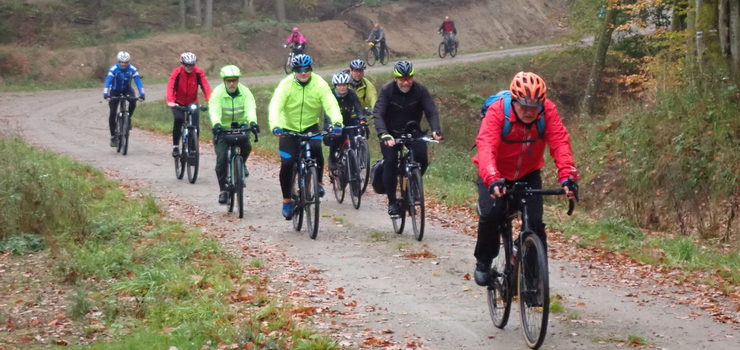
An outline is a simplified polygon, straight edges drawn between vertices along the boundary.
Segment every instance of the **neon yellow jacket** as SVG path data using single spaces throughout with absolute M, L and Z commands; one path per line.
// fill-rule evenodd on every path
M 377 91 L 374 85 L 365 77 L 363 77 L 360 84 L 357 87 L 353 84 L 349 84 L 350 89 L 354 90 L 360 102 L 362 108 L 369 107 L 371 112 L 377 100 Z
M 269 125 L 271 130 L 277 127 L 288 130 L 302 132 L 310 127 L 321 123 L 321 119 L 324 111 L 333 124 L 342 124 L 342 116 L 336 99 L 326 81 L 317 74 L 312 73 L 310 79 L 306 85 L 302 86 L 295 78 L 293 74 L 289 75 L 280 82 L 274 92 L 269 105 Z
M 219 124 L 228 129 L 233 121 L 243 124 L 257 123 L 255 98 L 252 93 L 245 85 L 238 83 L 238 95 L 231 97 L 228 93 L 225 84 L 222 83 L 215 88 L 212 93 L 209 102 L 209 113 L 212 126 Z

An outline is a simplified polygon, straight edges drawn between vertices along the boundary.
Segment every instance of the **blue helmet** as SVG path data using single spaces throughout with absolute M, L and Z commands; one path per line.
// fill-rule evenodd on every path
M 351 69 L 360 70 L 365 70 L 366 68 L 367 67 L 365 62 L 361 59 L 357 58 L 357 59 L 352 60 L 349 65 L 350 70 Z
M 305 54 L 299 54 L 295 56 L 294 56 L 291 62 L 291 65 L 294 70 L 298 68 L 309 67 L 312 65 L 312 59 L 309 55 Z

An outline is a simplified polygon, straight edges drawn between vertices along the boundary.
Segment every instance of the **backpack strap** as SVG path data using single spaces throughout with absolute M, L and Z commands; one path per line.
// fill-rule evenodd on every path
M 510 120 L 511 104 L 511 93 L 507 91 L 503 91 L 499 93 L 502 95 L 504 106 L 504 124 L 502 128 L 501 136 L 505 141 L 505 136 L 511 132 L 512 124 Z

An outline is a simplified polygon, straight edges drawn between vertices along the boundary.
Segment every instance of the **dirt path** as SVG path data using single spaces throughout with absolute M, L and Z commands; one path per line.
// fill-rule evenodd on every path
M 346 298 L 358 301 L 359 319 L 354 321 L 376 330 L 391 329 L 396 339 L 417 337 L 430 349 L 501 349 L 524 348 L 516 306 L 508 327 L 504 331 L 493 328 L 488 315 L 484 291 L 464 276 L 472 272 L 474 239 L 444 227 L 436 222 L 430 222 L 423 243 L 416 242 L 409 234 L 393 235 L 381 197 L 369 195 L 358 212 L 346 204 L 338 205 L 329 192 L 322 202 L 322 216 L 318 240 L 310 240 L 305 233 L 294 233 L 290 223 L 281 218 L 277 165 L 257 158 L 251 159 L 247 201 L 248 209 L 244 220 L 232 220 L 216 202 L 217 186 L 213 172 L 215 158 L 211 145 L 202 145 L 201 174 L 196 185 L 175 180 L 168 137 L 139 130 L 133 130 L 128 156 L 121 156 L 108 146 L 106 114 L 108 109 L 101 99 L 99 89 L 82 90 L 0 94 L 0 118 L 8 128 L 19 129 L 29 142 L 62 153 L 99 168 L 113 170 L 120 177 L 147 184 L 155 195 L 175 199 L 197 207 L 206 216 L 221 220 L 230 220 L 244 232 L 249 232 L 251 242 L 284 252 L 287 257 L 318 270 L 328 289 L 344 288 Z M 640 336 L 656 347 L 668 349 L 733 349 L 738 347 L 738 327 L 714 322 L 708 314 L 697 308 L 674 304 L 666 299 L 649 297 L 651 288 L 615 285 L 594 281 L 585 270 L 570 262 L 550 261 L 551 293 L 561 295 L 568 312 L 552 316 L 544 349 L 588 349 L 621 347 L 619 341 L 630 335 Z M 148 86 L 149 104 L 163 97 L 163 86 Z M 418 260 L 406 258 L 404 253 L 430 251 L 436 258 Z M 229 231 L 220 238 L 226 245 L 243 239 L 240 234 Z M 279 76 L 249 78 L 251 84 L 277 81 Z M 508 55 L 527 49 L 505 50 L 493 55 Z M 454 60 L 477 59 L 472 55 L 461 55 Z M 568 320 L 567 313 L 578 315 L 576 320 Z M 426 60 L 416 60 L 419 66 L 428 64 Z M 390 69 L 386 66 L 371 69 Z

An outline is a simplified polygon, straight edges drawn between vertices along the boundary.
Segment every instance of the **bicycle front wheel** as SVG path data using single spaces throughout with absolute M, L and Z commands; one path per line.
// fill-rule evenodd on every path
M 347 167 L 346 165 L 351 200 L 354 208 L 358 210 L 361 204 L 362 188 L 362 184 L 360 181 L 360 167 L 358 159 L 355 150 L 350 149 L 347 154 Z
M 317 170 L 315 166 L 312 166 L 307 169 L 305 183 L 305 187 L 304 191 L 305 195 L 304 209 L 306 220 L 307 230 L 311 239 L 316 239 L 318 232 L 320 209 L 320 201 L 318 187 Z
M 510 313 L 513 296 L 514 287 L 510 282 L 508 274 L 513 273 L 513 266 L 506 263 L 511 261 L 512 249 L 511 234 L 503 234 L 499 242 L 499 252 L 497 256 L 493 261 L 490 274 L 491 278 L 487 292 L 487 297 L 490 316 L 494 324 L 498 328 L 503 329 L 507 324 Z
M 243 218 L 244 210 L 244 179 L 245 181 L 244 173 L 244 161 L 241 155 L 236 155 L 238 156 L 234 157 L 232 166 L 234 169 L 234 179 L 235 195 L 237 203 L 238 213 L 238 218 Z
M 368 66 L 373 66 L 375 63 L 377 59 L 377 51 L 375 47 L 375 46 L 371 47 L 370 47 L 366 53 L 365 58 L 365 60 Z
M 361 189 L 361 193 L 364 194 L 367 188 L 369 182 L 370 168 L 370 154 L 368 144 L 364 138 L 360 138 L 357 143 L 357 157 L 359 162 L 360 174 Z
M 121 152 L 123 155 L 127 155 L 128 148 L 129 144 L 129 136 L 131 127 L 130 125 L 131 121 L 130 116 L 126 112 L 123 117 L 122 133 L 121 146 L 122 149 Z
M 182 154 L 187 158 L 187 169 L 188 179 L 191 184 L 194 184 L 197 180 L 199 168 L 199 144 L 197 128 L 193 128 L 189 130 L 187 138 L 186 143 L 187 148 L 183 149 L 186 151 Z
M 117 151 L 119 154 L 122 150 L 123 145 L 122 141 L 123 129 L 122 130 L 123 124 L 123 113 L 121 112 L 120 111 L 116 118 L 116 133 Z
M 345 171 L 343 164 L 346 163 L 346 158 L 342 150 L 340 157 L 337 159 L 335 164 L 336 168 L 334 171 L 330 171 L 329 175 L 332 179 L 332 187 L 335 198 L 339 204 L 343 203 L 345 196 L 346 183 L 345 178 L 346 178 Z
M 444 58 L 446 56 L 447 52 L 444 42 L 443 42 L 439 44 L 438 50 L 438 54 L 440 58 Z
M 300 231 L 302 227 L 304 214 L 303 211 L 303 206 L 305 202 L 305 191 L 302 185 L 302 180 L 300 176 L 298 166 L 294 167 L 291 183 L 291 198 L 294 204 L 294 209 L 292 219 L 293 227 L 295 231 Z
M 292 61 L 293 55 L 292 53 L 287 56 L 286 62 L 284 66 L 284 70 L 286 74 L 290 74 L 292 71 Z
M 185 173 L 186 161 L 187 163 L 186 157 L 183 157 L 183 155 L 181 152 L 180 156 L 174 157 L 174 161 L 176 174 L 176 179 L 182 179 Z M 180 145 L 180 149 L 184 151 L 187 146 L 185 140 L 181 137 Z M 181 134 L 186 133 L 186 129 L 183 127 L 181 130 Z
M 528 233 L 522 243 L 518 275 L 519 299 L 523 334 L 528 346 L 533 349 L 539 348 L 545 339 L 549 313 L 549 292 L 548 267 L 545 249 L 541 240 L 535 233 Z
M 423 186 L 420 170 L 418 168 L 412 170 L 408 180 L 407 192 L 409 217 L 411 218 L 414 235 L 418 242 L 423 239 L 425 223 L 425 212 Z

